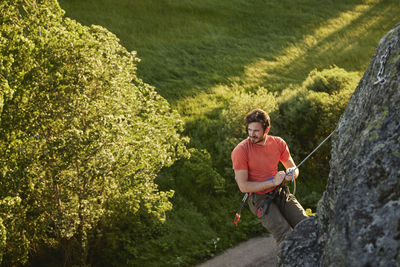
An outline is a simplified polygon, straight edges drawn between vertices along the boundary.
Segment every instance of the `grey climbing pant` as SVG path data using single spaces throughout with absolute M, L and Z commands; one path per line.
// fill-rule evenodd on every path
M 308 217 L 300 203 L 297 200 L 294 195 L 290 194 L 289 190 L 283 187 L 278 190 L 280 190 L 274 200 L 270 204 L 265 213 L 259 218 L 262 224 L 272 235 L 279 245 L 300 221 Z M 265 203 L 272 195 L 272 193 L 262 194 L 257 194 L 253 193 L 248 200 L 249 207 L 252 213 L 256 215 L 258 210 L 263 207 Z

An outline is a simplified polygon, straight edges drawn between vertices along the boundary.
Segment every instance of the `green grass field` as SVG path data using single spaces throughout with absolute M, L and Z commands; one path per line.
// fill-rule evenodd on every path
M 360 79 L 368 65 L 378 43 L 385 33 L 400 21 L 400 0 L 338 0 L 334 1 L 302 0 L 155 0 L 59 0 L 67 16 L 85 25 L 99 24 L 116 34 L 127 49 L 136 51 L 141 60 L 138 66 L 138 76 L 154 87 L 158 93 L 167 99 L 173 108 L 178 110 L 186 124 L 186 133 L 191 139 L 190 146 L 200 149 L 210 149 L 212 138 L 201 133 L 204 121 L 215 119 L 222 108 L 242 91 L 255 92 L 260 88 L 265 88 L 279 97 L 284 90 L 301 85 L 313 69 L 323 70 L 335 65 L 349 72 L 356 72 Z M 160 241 L 165 250 L 172 251 L 168 256 L 162 251 L 153 251 L 154 258 L 167 259 L 171 266 L 188 266 L 202 261 L 248 237 L 243 232 L 233 233 L 223 232 L 223 228 L 230 229 L 235 211 L 213 204 L 213 210 L 206 210 L 192 201 L 185 200 L 185 196 L 177 196 L 174 201 L 175 206 L 166 223 L 167 234 L 162 235 L 158 241 L 151 241 L 147 246 L 154 245 Z M 241 223 L 249 235 L 259 234 L 254 221 L 243 218 Z M 240 197 L 221 197 L 221 203 L 236 200 L 237 202 L 226 204 L 234 209 L 240 204 Z M 221 168 L 230 166 L 212 166 Z
M 250 89 L 261 85 L 272 91 L 279 91 L 291 84 L 301 83 L 313 68 L 321 69 L 336 65 L 350 71 L 357 71 L 361 74 L 365 69 L 380 38 L 387 31 L 399 21 L 399 2 L 394 0 L 378 1 L 320 1 L 310 0 L 294 1 L 290 0 L 220 1 L 213 0 L 199 1 L 185 1 L 171 0 L 167 1 L 93 0 L 82 1 L 72 0 L 61 0 L 61 6 L 67 11 L 66 15 L 86 25 L 97 24 L 104 26 L 117 35 L 128 50 L 136 50 L 141 61 L 138 68 L 138 74 L 147 82 L 156 87 L 157 91 L 175 105 L 189 96 L 194 96 L 202 92 L 212 93 L 217 86 L 239 83 Z

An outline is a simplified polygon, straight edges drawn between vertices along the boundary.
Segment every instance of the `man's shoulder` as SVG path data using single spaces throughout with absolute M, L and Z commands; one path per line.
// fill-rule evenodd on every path
M 237 145 L 236 146 L 233 150 L 234 151 L 243 150 L 247 150 L 247 148 L 249 144 L 249 142 L 250 142 L 248 138 L 247 138 L 243 140 Z
M 241 141 L 233 150 L 231 153 L 231 157 L 232 161 L 233 169 L 237 170 L 241 169 L 242 170 L 248 169 L 248 162 L 247 164 L 248 158 L 248 139 L 244 139 L 246 140 Z
M 245 147 L 249 145 L 250 141 L 250 140 L 251 139 L 247 138 L 243 140 L 235 147 Z
M 282 151 L 286 149 L 287 148 L 287 144 L 286 143 L 281 137 L 277 136 L 270 136 L 270 141 L 268 142 L 270 147 L 277 149 L 280 151 Z
M 269 138 L 271 138 L 271 140 L 277 143 L 283 143 L 281 142 L 285 143 L 285 142 L 281 137 L 277 136 L 273 136 L 269 135 Z

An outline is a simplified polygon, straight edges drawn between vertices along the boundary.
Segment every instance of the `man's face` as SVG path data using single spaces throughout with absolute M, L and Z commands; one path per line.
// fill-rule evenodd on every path
M 254 144 L 261 143 L 259 142 L 263 141 L 264 134 L 264 130 L 261 123 L 259 122 L 253 122 L 248 124 L 248 134 L 251 142 Z

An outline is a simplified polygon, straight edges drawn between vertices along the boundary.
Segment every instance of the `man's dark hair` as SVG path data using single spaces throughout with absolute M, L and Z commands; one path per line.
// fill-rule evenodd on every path
M 254 110 L 247 114 L 245 118 L 247 125 L 253 122 L 259 122 L 261 123 L 264 130 L 265 131 L 270 125 L 270 118 L 268 114 L 264 111 L 260 109 L 254 109 Z

